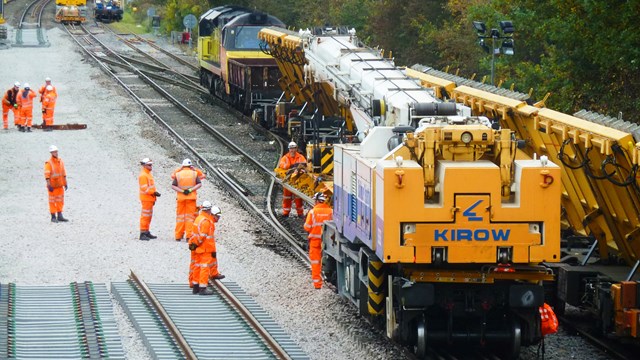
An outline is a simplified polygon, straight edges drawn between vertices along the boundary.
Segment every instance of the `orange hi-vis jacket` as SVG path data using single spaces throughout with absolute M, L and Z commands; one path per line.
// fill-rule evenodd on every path
M 156 201 L 155 191 L 156 192 L 155 182 L 150 170 L 143 168 L 139 175 L 140 199 L 142 201 Z
M 53 88 L 54 89 L 50 91 L 46 91 L 47 84 L 45 82 L 45 85 L 41 86 L 39 90 L 40 98 L 40 102 L 43 102 L 45 96 L 49 93 L 53 93 L 57 98 L 57 91 L 55 86 L 51 85 Z
M 191 169 L 188 167 L 184 167 L 182 170 L 178 171 L 175 175 L 178 187 L 183 190 L 190 189 L 194 187 L 197 183 L 198 175 L 196 171 Z M 177 200 L 196 200 L 197 196 L 196 191 L 193 191 L 187 195 L 181 192 L 177 192 Z
M 20 91 L 21 90 L 14 90 L 14 88 L 12 88 L 6 91 L 3 100 L 3 104 L 7 106 L 14 106 L 14 104 L 17 104 L 17 97 Z
M 28 90 L 22 89 L 18 95 L 17 98 L 17 102 L 22 109 L 32 109 L 33 105 L 33 100 L 36 96 L 36 95 L 30 88 L 26 96 L 24 96 L 24 92 Z
M 205 179 L 207 177 L 206 176 L 201 169 L 197 168 L 192 166 L 192 167 L 189 168 L 197 172 L 198 177 L 201 181 Z M 184 167 L 181 166 L 173 171 L 171 175 L 171 179 L 175 181 L 176 177 L 177 172 L 181 171 Z
M 322 203 L 318 203 L 310 210 L 308 214 L 304 225 L 304 229 L 309 233 L 308 237 L 310 241 L 320 241 L 322 234 L 322 226 L 325 221 L 332 220 L 332 216 L 333 212 L 332 208 L 328 204 Z
M 215 220 L 214 216 L 203 211 L 202 210 L 194 222 L 194 229 L 192 237 L 189 240 L 189 244 L 194 244 L 198 247 L 194 250 L 198 254 L 216 252 L 216 248 L 214 236 L 215 226 Z
M 48 179 L 51 187 L 56 188 L 63 188 L 66 184 L 66 172 L 63 161 L 59 158 L 52 157 L 45 163 L 44 172 L 45 179 Z
M 296 152 L 295 156 L 291 157 L 288 152 L 287 154 L 286 154 L 280 159 L 278 167 L 285 170 L 289 169 L 295 164 L 302 163 L 306 163 L 306 158 L 301 154 L 297 152 Z

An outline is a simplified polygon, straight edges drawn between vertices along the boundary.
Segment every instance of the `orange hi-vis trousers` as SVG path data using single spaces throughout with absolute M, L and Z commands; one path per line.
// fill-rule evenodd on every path
M 2 110 L 3 128 L 6 129 L 8 128 L 8 115 L 9 111 L 13 111 L 14 125 L 17 124 L 17 119 L 19 111 L 15 108 L 13 106 L 7 105 L 3 102 L 2 106 Z
M 47 127 L 53 125 L 54 121 L 54 108 L 47 108 L 45 112 L 44 114 L 43 112 L 43 121 Z
M 200 253 L 196 254 L 197 257 L 195 267 L 193 273 L 192 284 L 198 283 L 200 287 L 206 287 L 208 284 L 209 278 L 216 276 L 219 274 L 218 270 L 217 257 L 213 257 L 211 252 L 204 253 Z
M 153 213 L 153 207 L 156 201 L 141 201 L 142 205 L 140 220 L 140 231 L 142 232 L 149 231 Z
M 63 186 L 58 188 L 53 188 L 53 191 L 48 191 L 49 197 L 49 210 L 51 214 L 59 213 L 63 211 L 64 203 L 64 191 L 65 193 Z
M 321 288 L 323 282 L 321 274 L 321 270 L 322 264 L 321 265 L 322 253 L 322 243 L 320 239 L 313 239 L 309 241 L 309 257 L 311 264 L 311 271 L 312 281 L 315 288 Z
M 32 112 L 33 108 L 31 107 L 21 107 L 20 110 L 20 121 L 21 121 L 20 125 L 30 127 L 32 127 L 32 118 L 33 120 Z
M 196 269 L 198 268 L 197 263 L 198 255 L 200 255 L 195 252 L 196 251 L 192 249 L 190 258 L 189 275 L 189 281 L 190 287 L 194 286 L 199 284 L 199 279 L 195 277 L 196 273 Z M 199 276 L 199 271 L 198 274 Z
M 282 203 L 283 211 L 283 215 L 287 216 L 290 212 L 292 207 L 292 199 L 294 199 L 298 216 L 303 216 L 303 208 L 302 199 L 296 196 L 290 191 L 285 188 L 283 191 L 283 199 Z
M 176 220 L 175 233 L 175 239 L 180 239 L 184 236 L 186 231 L 186 237 L 187 241 L 191 236 L 193 231 L 193 223 L 197 215 L 196 199 L 180 200 L 180 198 L 177 202 Z

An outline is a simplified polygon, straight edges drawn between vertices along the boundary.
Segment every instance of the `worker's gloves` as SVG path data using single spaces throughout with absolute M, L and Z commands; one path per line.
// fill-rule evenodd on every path
M 188 195 L 193 191 L 190 189 L 185 189 L 184 191 L 183 189 L 183 193 L 184 195 Z
M 189 246 L 189 250 L 194 251 L 197 247 L 198 246 L 194 243 L 190 243 Z
M 13 104 L 14 108 L 18 108 L 18 104 L 14 104 L 14 106 Z
M 68 189 L 68 185 L 64 185 L 64 190 L 66 191 Z
M 45 114 L 46 113 L 46 109 L 42 109 L 42 113 Z
M 216 259 L 217 252 L 213 252 L 211 253 L 213 258 Z
M 53 187 L 48 185 L 47 187 L 49 192 L 53 192 L 54 188 Z
M 154 195 L 157 197 L 160 197 L 162 195 L 160 193 L 156 191 L 155 193 L 154 191 Z

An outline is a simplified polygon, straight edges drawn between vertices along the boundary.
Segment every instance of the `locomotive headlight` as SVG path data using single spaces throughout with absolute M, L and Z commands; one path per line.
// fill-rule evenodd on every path
M 469 132 L 463 132 L 460 137 L 461 141 L 465 144 L 469 144 L 473 139 L 473 137 L 471 133 Z

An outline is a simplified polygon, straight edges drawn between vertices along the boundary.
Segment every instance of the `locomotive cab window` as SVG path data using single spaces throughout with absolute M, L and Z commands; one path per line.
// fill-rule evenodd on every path
M 225 29 L 224 46 L 227 50 L 255 50 L 260 49 L 260 41 L 258 38 L 258 33 L 264 26 L 241 26 L 229 29 Z

